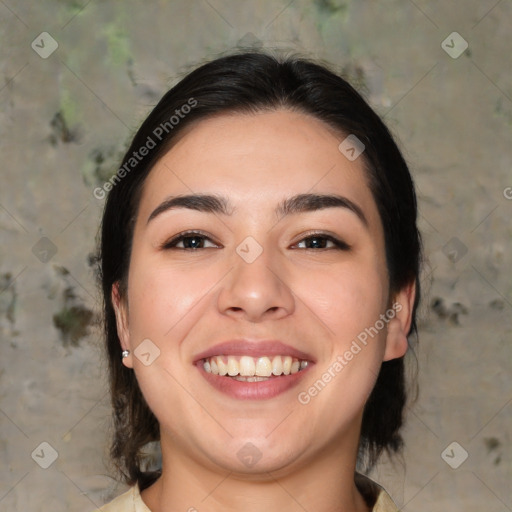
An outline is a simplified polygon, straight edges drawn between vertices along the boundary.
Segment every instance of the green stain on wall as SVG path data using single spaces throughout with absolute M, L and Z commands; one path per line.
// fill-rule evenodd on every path
M 339 13 L 343 13 L 347 8 L 347 2 L 342 0 L 315 0 L 314 3 L 319 11 L 323 14 L 331 15 Z
M 74 293 L 72 287 L 67 287 L 63 293 L 64 305 L 58 312 L 53 315 L 53 324 L 60 332 L 62 342 L 64 346 L 72 345 L 73 346 L 78 346 L 81 339 L 89 334 L 89 326 L 94 322 L 94 315 L 92 311 L 78 302 L 77 298 Z M 67 273 L 62 275 L 69 273 L 66 269 L 62 269 Z
M 110 63 L 116 66 L 125 66 L 131 59 L 131 45 L 129 40 L 129 36 L 125 29 L 119 26 L 120 21 L 119 19 L 104 26 L 103 32 L 106 37 L 109 63 Z
M 74 125 L 80 121 L 83 114 L 81 110 L 79 101 L 72 94 L 68 89 L 62 89 L 60 95 L 60 110 L 61 114 L 66 122 L 68 126 Z
M 63 344 L 66 346 L 70 344 L 73 346 L 78 346 L 81 338 L 85 337 L 88 333 L 88 328 L 92 320 L 93 312 L 80 305 L 76 305 L 74 306 L 62 308 L 58 313 L 54 314 L 53 319 L 54 326 L 60 331 Z

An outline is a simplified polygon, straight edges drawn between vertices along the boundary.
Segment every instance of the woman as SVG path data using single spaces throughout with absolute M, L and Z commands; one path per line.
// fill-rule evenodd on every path
M 384 490 L 364 475 L 383 452 L 396 453 L 401 445 L 400 429 L 406 397 L 403 362 L 410 334 L 416 330 L 415 315 L 419 297 L 420 238 L 416 224 L 416 197 L 407 165 L 382 121 L 346 81 L 322 66 L 299 58 L 277 58 L 261 52 L 223 56 L 192 71 L 166 94 L 138 130 L 117 174 L 111 180 L 102 225 L 100 256 L 115 433 L 111 453 L 131 489 L 101 509 L 105 511 L 305 511 L 396 511 L 396 507 Z M 151 441 L 161 441 L 162 469 L 148 470 L 142 448 Z

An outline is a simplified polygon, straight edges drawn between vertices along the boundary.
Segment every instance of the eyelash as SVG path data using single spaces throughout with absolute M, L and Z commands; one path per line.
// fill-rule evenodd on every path
M 199 231 L 187 231 L 177 235 L 170 240 L 163 243 L 160 249 L 167 250 L 172 250 L 170 249 L 195 252 L 195 251 L 206 248 L 177 248 L 176 244 L 187 238 L 196 238 L 207 239 L 213 242 L 209 236 Z M 311 239 L 324 239 L 333 243 L 336 247 L 314 249 L 312 248 L 305 248 L 306 250 L 315 251 L 340 250 L 346 251 L 350 250 L 350 246 L 345 242 L 325 233 L 319 232 L 313 232 L 302 238 L 298 243 Z

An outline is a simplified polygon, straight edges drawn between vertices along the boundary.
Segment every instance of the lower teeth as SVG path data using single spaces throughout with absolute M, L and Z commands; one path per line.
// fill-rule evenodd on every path
M 257 382 L 269 380 L 269 379 L 277 377 L 279 377 L 275 375 L 272 375 L 268 377 L 256 376 L 243 376 L 239 375 L 233 376 L 225 375 L 225 377 L 228 377 L 233 379 L 236 380 L 244 382 Z M 291 374 L 284 374 L 278 375 L 280 376 L 293 375 L 293 374 L 289 373 Z M 301 371 L 302 369 L 298 370 Z
M 249 376 L 251 377 L 242 376 L 239 375 L 231 377 L 232 378 L 239 381 L 248 382 L 257 382 L 269 380 L 271 377 Z

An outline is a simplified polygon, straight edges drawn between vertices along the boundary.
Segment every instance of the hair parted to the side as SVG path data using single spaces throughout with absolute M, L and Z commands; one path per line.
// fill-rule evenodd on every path
M 416 222 L 417 208 L 414 186 L 408 167 L 390 133 L 380 118 L 350 84 L 327 67 L 299 57 L 283 57 L 261 52 L 231 54 L 203 64 L 188 74 L 165 94 L 140 127 L 122 161 L 120 168 L 130 169 L 115 184 L 107 197 L 102 222 L 98 255 L 100 278 L 104 302 L 104 323 L 114 424 L 114 434 L 111 446 L 111 456 L 120 471 L 124 482 L 130 485 L 138 483 L 141 489 L 148 487 L 159 475 L 159 471 L 147 471 L 142 448 L 148 443 L 159 440 L 159 424 L 142 395 L 133 371 L 122 364 L 120 340 L 117 333 L 115 313 L 111 299 L 112 286 L 118 281 L 122 297 L 126 292 L 133 230 L 144 181 L 159 158 L 167 152 L 180 133 L 193 122 L 223 113 L 255 113 L 268 110 L 291 109 L 310 115 L 324 122 L 340 134 L 340 143 L 348 134 L 353 134 L 365 144 L 365 150 L 362 156 L 369 186 L 377 205 L 384 229 L 387 264 L 391 294 L 412 283 L 417 286 L 410 334 L 416 334 L 416 312 L 420 297 L 419 276 L 421 260 L 421 241 Z M 383 363 L 374 388 L 365 406 L 363 418 L 358 461 L 362 470 L 370 470 L 384 450 L 391 454 L 400 451 L 402 443 L 400 432 L 407 395 L 403 357 Z M 152 149 L 135 165 L 130 159 L 137 150 L 147 144 L 148 137 L 152 139 Z M 168 121 L 179 113 L 179 121 L 171 125 Z M 183 110 L 183 105 L 193 106 Z

